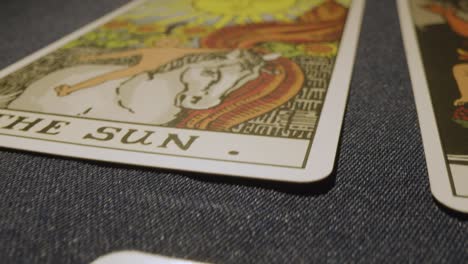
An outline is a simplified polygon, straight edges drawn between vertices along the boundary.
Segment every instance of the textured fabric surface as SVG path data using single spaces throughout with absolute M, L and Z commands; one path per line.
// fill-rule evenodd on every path
M 468 217 L 453 212 L 437 204 L 431 196 L 419 129 L 394 1 L 368 0 L 335 172 L 331 180 L 320 184 L 294 185 L 226 178 L 220 179 L 204 175 L 62 158 L 0 148 L 0 263 L 88 263 L 101 255 L 117 250 L 132 249 L 182 258 L 220 263 L 275 263 L 328 262 L 332 263 L 371 262 L 462 263 L 468 259 Z M 126 0 L 40 0 L 2 0 L 0 11 L 0 67 L 6 66 L 123 4 Z

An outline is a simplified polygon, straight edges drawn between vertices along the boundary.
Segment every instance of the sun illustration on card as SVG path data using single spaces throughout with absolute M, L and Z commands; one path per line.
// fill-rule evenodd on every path
M 205 0 L 193 0 L 192 4 L 195 9 L 209 14 L 215 16 L 219 16 L 223 17 L 215 23 L 215 27 L 222 27 L 233 21 L 240 24 L 248 22 L 258 22 L 262 21 L 264 16 L 268 15 L 279 21 L 289 21 L 293 18 L 308 10 L 317 1 L 307 1 L 285 0 L 274 1 L 264 0 L 257 1 L 251 0 L 229 1 Z
M 156 18 L 161 25 L 170 25 L 174 23 L 186 22 L 195 25 L 212 25 L 216 28 L 220 28 L 228 25 L 237 24 L 256 23 L 264 21 L 271 21 L 290 22 L 314 7 L 319 5 L 329 0 L 277 0 L 273 1 L 267 0 L 244 0 L 230 1 L 208 0 L 178 0 L 169 2 L 162 7 L 158 2 L 149 1 L 133 12 L 126 14 L 123 18 L 137 19 L 143 17 L 147 18 L 158 14 Z M 344 6 L 349 6 L 351 0 L 339 0 L 338 2 Z
M 77 40 L 68 44 L 65 48 L 81 47 L 85 46 L 94 48 L 117 49 L 151 47 L 157 42 L 169 36 L 171 41 L 176 40 L 184 46 L 199 47 L 199 40 L 208 34 L 221 29 L 247 25 L 261 25 L 267 23 L 277 23 L 283 25 L 290 25 L 299 23 L 305 26 L 332 20 L 344 23 L 342 19 L 346 16 L 346 11 L 350 4 L 351 0 L 278 0 L 274 1 L 258 0 L 223 1 L 211 0 L 178 0 L 164 1 L 163 5 L 158 0 L 147 0 L 136 8 L 103 25 L 100 29 L 86 34 Z M 272 45 L 281 49 L 283 56 L 295 56 L 299 54 L 327 56 L 334 56 L 337 49 L 335 41 L 331 44 L 302 47 L 295 45 Z M 287 27 L 270 30 L 266 28 L 261 32 L 253 30 L 252 33 L 260 33 L 274 37 L 280 31 L 296 30 Z M 291 36 L 296 39 L 296 43 L 321 42 L 317 40 L 312 40 L 307 36 L 299 39 Z M 291 42 L 288 35 L 279 40 L 275 38 L 274 42 L 279 43 Z M 313 27 L 309 30 L 314 31 L 317 27 Z M 325 34 L 330 33 L 320 30 Z

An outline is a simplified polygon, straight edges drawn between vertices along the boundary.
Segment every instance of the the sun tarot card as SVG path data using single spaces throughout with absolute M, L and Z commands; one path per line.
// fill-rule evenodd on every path
M 364 0 L 280 0 L 274 1 L 148 0 L 133 2 L 0 72 L 0 146 L 75 157 L 138 165 L 296 182 L 310 182 L 328 177 L 333 168 L 358 36 Z

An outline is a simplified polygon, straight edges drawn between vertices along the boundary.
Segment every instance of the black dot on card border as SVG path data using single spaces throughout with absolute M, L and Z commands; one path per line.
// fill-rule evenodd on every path
M 238 151 L 232 150 L 233 151 L 229 151 L 228 154 L 231 155 L 237 155 L 240 153 Z

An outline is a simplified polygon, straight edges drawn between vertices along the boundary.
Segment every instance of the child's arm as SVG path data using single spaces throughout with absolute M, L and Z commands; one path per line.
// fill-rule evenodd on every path
M 105 82 L 129 77 L 136 75 L 144 71 L 145 70 L 138 67 L 139 66 L 134 66 L 134 67 L 122 69 L 123 70 L 118 70 L 108 73 L 92 78 L 71 86 L 67 85 L 61 85 L 55 88 L 57 95 L 61 97 L 77 91 L 91 87 L 96 86 Z
M 454 10 L 449 10 L 446 14 L 445 16 L 448 23 L 454 32 L 464 37 L 468 37 L 468 22 L 457 16 Z
M 120 52 L 111 53 L 96 55 L 83 56 L 78 59 L 81 61 L 88 61 L 97 60 L 110 59 L 114 59 L 130 57 L 134 56 L 141 55 L 142 51 L 139 49 L 135 50 L 132 50 Z
M 452 7 L 445 7 L 439 4 L 430 4 L 425 7 L 431 12 L 442 16 L 443 16 L 447 22 L 454 32 L 461 36 L 466 37 L 468 37 L 468 22 L 461 18 L 457 16 L 456 11 L 456 9 Z

